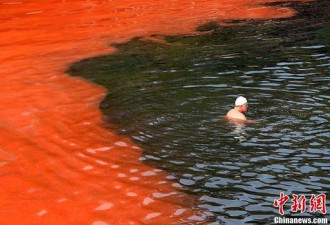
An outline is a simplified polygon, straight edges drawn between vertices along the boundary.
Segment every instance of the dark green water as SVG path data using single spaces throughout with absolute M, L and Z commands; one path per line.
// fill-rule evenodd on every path
M 329 200 L 330 180 L 330 154 L 329 150 L 330 132 L 330 98 L 329 94 L 330 68 L 330 30 L 329 21 L 330 3 L 326 0 L 320 0 L 312 3 L 292 5 L 300 12 L 296 17 L 282 20 L 260 21 L 226 21 L 232 25 L 228 27 L 220 27 L 213 23 L 200 27 L 200 31 L 214 30 L 211 34 L 197 36 L 165 37 L 169 45 L 161 44 L 135 39 L 125 44 L 117 45 L 119 52 L 115 54 L 81 61 L 72 66 L 69 71 L 73 75 L 81 76 L 109 88 L 109 93 L 101 106 L 106 119 L 111 123 L 110 128 L 130 137 L 144 149 L 144 155 L 140 160 L 166 170 L 171 174 L 168 178 L 179 181 L 188 192 L 200 195 L 202 202 L 201 207 L 213 212 L 218 223 L 230 224 L 261 223 L 269 223 L 279 212 L 272 204 L 282 191 L 287 195 L 296 194 L 305 194 L 308 200 L 311 194 L 326 193 Z M 233 105 L 235 99 L 239 94 L 248 98 L 249 106 L 248 118 L 256 120 L 258 124 L 239 125 L 226 122 L 222 118 Z M 300 213 L 290 213 L 290 202 L 285 207 L 286 215 L 300 216 Z M 311 212 L 312 216 L 323 216 Z

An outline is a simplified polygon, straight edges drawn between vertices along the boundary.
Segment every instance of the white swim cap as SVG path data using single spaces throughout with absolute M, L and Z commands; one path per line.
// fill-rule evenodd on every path
M 247 99 L 244 97 L 240 96 L 236 99 L 235 104 L 235 106 L 239 106 L 243 105 L 247 103 Z

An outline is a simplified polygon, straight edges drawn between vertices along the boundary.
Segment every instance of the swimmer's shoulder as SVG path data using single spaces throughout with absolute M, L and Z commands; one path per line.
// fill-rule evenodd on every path
M 234 109 L 231 109 L 231 111 L 230 109 L 226 115 L 226 118 L 229 120 L 240 120 L 245 121 L 247 120 L 244 114 L 241 113 Z
M 228 116 L 234 113 L 235 109 L 232 109 L 228 111 L 226 115 L 227 116 Z

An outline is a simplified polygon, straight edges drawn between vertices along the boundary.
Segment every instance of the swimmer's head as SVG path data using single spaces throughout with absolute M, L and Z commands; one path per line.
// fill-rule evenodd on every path
M 246 112 L 248 108 L 248 103 L 246 98 L 242 96 L 240 96 L 236 99 L 235 104 L 235 108 L 242 113 Z

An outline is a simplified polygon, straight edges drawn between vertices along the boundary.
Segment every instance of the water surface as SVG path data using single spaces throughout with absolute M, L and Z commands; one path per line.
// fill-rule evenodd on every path
M 168 173 L 140 161 L 141 149 L 128 138 L 106 128 L 99 104 L 106 94 L 105 88 L 77 77 L 70 77 L 65 71 L 73 63 L 86 58 L 112 53 L 116 50 L 110 43 L 122 43 L 138 36 L 149 37 L 155 34 L 171 35 L 186 34 L 196 34 L 196 27 L 213 20 L 244 19 L 286 18 L 295 15 L 296 11 L 288 6 L 265 6 L 260 3 L 275 2 L 279 0 L 233 0 L 229 1 L 209 0 L 176 0 L 172 1 L 122 0 L 115 1 L 81 0 L 60 1 L 50 0 L 39 1 L 31 0 L 14 1 L 4 0 L 0 2 L 0 50 L 0 94 L 0 182 L 0 224 L 73 224 L 107 225 L 112 224 L 152 224 L 205 223 L 205 216 L 201 218 L 201 211 L 196 205 L 198 196 L 184 194 L 174 181 L 165 180 Z
M 282 20 L 255 21 L 229 20 L 219 26 L 213 21 L 197 29 L 209 33 L 199 36 L 154 36 L 153 40 L 159 40 L 163 43 L 157 43 L 137 38 L 125 44 L 118 44 L 119 51 L 115 54 L 82 61 L 71 67 L 70 73 L 81 76 L 107 87 L 110 92 L 100 106 L 106 118 L 110 123 L 108 127 L 131 138 L 143 148 L 143 155 L 139 160 L 168 171 L 171 175 L 166 179 L 178 181 L 188 192 L 196 194 L 202 200 L 201 207 L 215 214 L 218 223 L 232 224 L 257 223 L 269 223 L 278 212 L 272 204 L 281 191 L 288 195 L 293 193 L 307 195 L 323 193 L 329 194 L 330 183 L 329 172 L 329 139 L 330 135 L 329 124 L 330 115 L 329 78 L 330 63 L 329 48 L 329 2 L 320 0 L 312 3 L 294 6 L 301 12 L 296 17 Z M 260 122 L 256 124 L 233 124 L 222 119 L 238 95 L 243 95 L 249 99 L 248 117 Z M 286 206 L 286 214 L 290 214 L 289 206 Z

